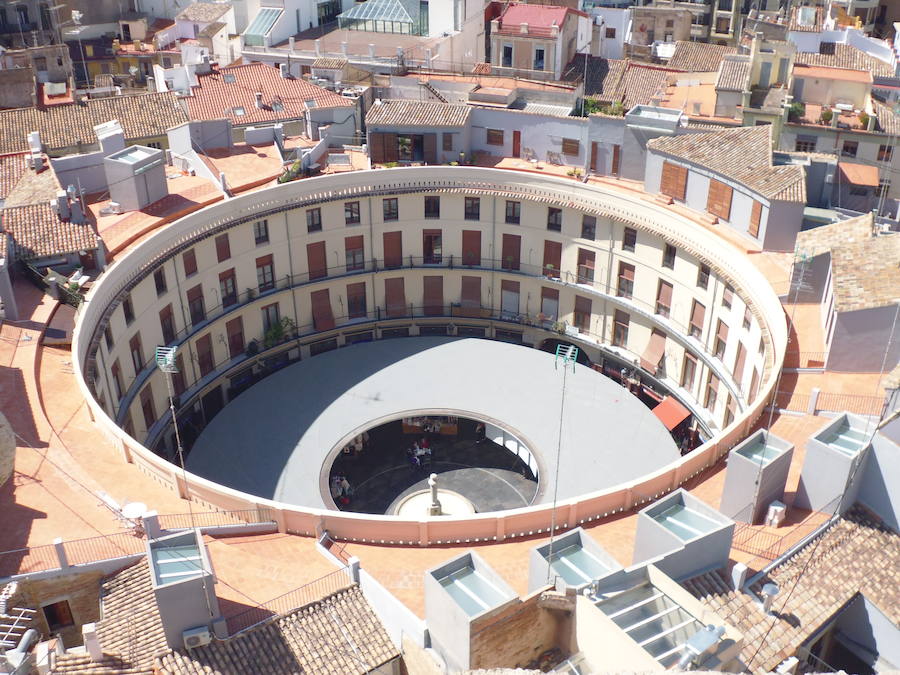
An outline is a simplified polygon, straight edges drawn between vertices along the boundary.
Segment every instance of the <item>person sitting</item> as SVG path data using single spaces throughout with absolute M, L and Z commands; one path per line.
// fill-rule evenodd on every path
M 426 437 L 422 437 L 419 443 L 420 447 L 423 453 L 430 455 L 431 451 L 430 440 Z

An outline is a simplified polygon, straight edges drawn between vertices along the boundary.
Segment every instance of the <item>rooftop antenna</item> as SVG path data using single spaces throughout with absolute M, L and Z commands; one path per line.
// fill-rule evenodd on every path
M 557 344 L 554 359 L 554 368 L 558 371 L 561 365 L 563 378 L 562 382 L 556 460 L 556 465 L 551 516 L 550 536 L 548 554 L 547 583 L 550 583 L 552 574 L 553 548 L 556 526 L 556 516 L 558 493 L 560 460 L 561 456 L 561 444 L 565 399 L 565 393 L 567 377 L 570 365 L 574 374 L 579 349 L 572 344 Z

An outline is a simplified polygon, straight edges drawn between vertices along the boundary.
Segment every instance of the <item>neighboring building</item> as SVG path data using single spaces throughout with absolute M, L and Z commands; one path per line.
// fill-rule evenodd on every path
M 0 45 L 17 49 L 39 45 L 47 45 L 57 38 L 57 31 L 62 20 L 69 17 L 67 12 L 55 13 L 62 6 L 58 4 L 51 10 L 52 3 L 41 0 L 20 0 L 14 3 L 4 3 L 0 8 Z
M 209 49 L 213 61 L 230 64 L 240 56 L 240 39 L 236 32 L 234 9 L 231 2 L 193 2 L 175 16 L 175 32 L 180 40 L 196 40 L 200 45 Z
M 132 75 L 136 81 L 144 81 L 153 75 L 153 66 L 157 65 L 163 68 L 171 68 L 181 62 L 181 52 L 176 42 L 177 33 L 175 21 L 167 19 L 158 19 L 148 26 L 146 19 L 130 22 L 122 21 L 122 39 L 113 39 L 111 48 L 115 57 L 117 73 Z
M 894 333 L 900 294 L 900 234 L 890 233 L 882 234 L 875 225 L 872 213 L 803 232 L 797 237 L 796 247 L 800 258 L 794 268 L 794 285 L 798 287 L 803 301 L 820 303 L 823 307 L 822 326 L 827 354 L 825 366 L 827 371 L 862 372 L 891 371 L 900 360 L 900 342 Z
M 463 156 L 471 156 L 471 131 L 469 122 L 472 110 L 469 106 L 397 100 L 384 100 L 376 103 L 367 114 L 366 121 L 369 153 L 373 163 L 414 162 L 433 164 L 457 161 Z
M 736 48 L 712 43 L 706 43 L 690 41 L 677 41 L 673 55 L 666 64 L 668 68 L 688 72 L 713 72 L 718 71 L 722 61 L 726 56 L 736 54 Z
M 499 17 L 491 21 L 491 49 L 490 60 L 492 72 L 542 79 L 561 79 L 564 68 L 574 57 L 576 53 L 587 52 L 591 46 L 592 26 L 590 17 L 585 13 L 565 7 L 511 3 Z
M 624 54 L 625 44 L 632 30 L 632 12 L 630 8 L 595 8 L 590 13 L 594 20 L 593 35 L 593 41 L 590 53 L 597 56 L 608 59 L 621 59 Z
M 287 75 L 285 71 L 260 62 L 224 68 L 200 64 L 195 69 L 196 83 L 190 86 L 190 95 L 182 99 L 192 120 L 229 119 L 234 127 L 266 126 L 281 123 L 300 128 L 310 139 L 319 140 L 319 127 L 329 126 L 329 134 L 347 144 L 354 143 L 361 128 L 360 112 L 355 99 L 342 96 L 303 79 Z
M 627 40 L 626 55 L 643 58 L 647 60 L 660 54 L 660 44 L 665 44 L 667 50 L 671 50 L 678 41 L 690 40 L 692 15 L 689 10 L 680 8 L 656 6 L 643 6 L 632 9 L 632 30 Z M 668 57 L 670 51 L 661 52 Z
M 805 179 L 802 167 L 794 165 L 774 166 L 772 160 L 772 128 L 767 126 L 745 127 L 709 133 L 688 134 L 648 142 L 645 184 L 646 191 L 662 194 L 682 202 L 698 211 L 704 211 L 743 235 L 761 249 L 791 251 L 801 227 L 806 199 Z

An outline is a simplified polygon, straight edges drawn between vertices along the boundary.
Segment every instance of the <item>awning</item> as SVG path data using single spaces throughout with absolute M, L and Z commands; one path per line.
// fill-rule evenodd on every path
M 660 404 L 653 408 L 652 412 L 666 427 L 670 431 L 674 429 L 692 414 L 685 408 L 678 400 L 668 395 Z
M 845 182 L 850 184 L 860 186 L 879 187 L 879 179 L 878 168 L 874 166 L 860 164 L 847 162 L 839 162 L 839 169 L 841 174 L 840 179 Z
M 644 353 L 641 357 L 641 364 L 642 368 L 655 375 L 658 367 L 658 366 L 665 352 L 666 336 L 661 332 L 654 330 L 651 335 L 648 345 Z

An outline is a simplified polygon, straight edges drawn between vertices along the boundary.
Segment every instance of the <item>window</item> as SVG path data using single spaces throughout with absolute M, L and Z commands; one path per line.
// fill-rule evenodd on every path
M 166 345 L 174 342 L 176 335 L 172 306 L 170 303 L 159 312 L 159 317 L 163 342 Z
M 689 329 L 690 336 L 701 339 L 702 335 L 705 316 L 705 306 L 697 301 L 693 300 Z
M 426 316 L 440 316 L 444 314 L 443 297 L 443 276 L 425 276 L 423 279 L 423 311 Z
M 111 350 L 114 345 L 114 341 L 112 332 L 111 328 L 108 323 L 104 328 L 104 337 L 107 350 Z
M 501 129 L 486 129 L 486 143 L 489 145 L 502 146 L 504 143 L 504 131 Z
M 207 333 L 196 340 L 195 347 L 199 369 L 201 377 L 206 375 L 213 371 L 215 366 L 214 363 L 211 334 Z
M 253 232 L 256 245 L 260 245 L 269 242 L 269 236 L 267 219 L 262 219 L 264 220 L 256 221 L 253 225 Z
M 383 201 L 383 221 L 395 221 L 399 219 L 398 198 L 385 198 Z
M 656 314 L 665 317 L 670 317 L 670 312 L 672 299 L 673 285 L 666 281 L 660 279 L 658 286 L 656 305 Z
M 362 270 L 364 267 L 364 236 L 345 237 L 345 262 L 347 271 Z
M 360 224 L 360 201 L 354 201 L 352 202 L 346 202 L 344 206 L 345 225 L 349 225 Z
M 322 230 L 321 208 L 313 208 L 306 211 L 306 215 L 307 229 L 308 233 L 318 232 Z
M 880 145 L 878 150 L 877 159 L 879 161 L 891 161 L 893 153 L 893 146 L 889 145 Z
M 366 286 L 364 282 L 359 283 L 348 284 L 347 289 L 347 309 L 349 318 L 358 318 L 365 317 L 367 313 L 366 296 Z
M 328 273 L 325 246 L 325 242 L 316 242 L 307 245 L 307 251 L 308 273 L 310 280 L 326 277 Z
M 855 158 L 857 156 L 858 146 L 858 142 L 852 141 L 844 141 L 842 146 L 841 155 L 845 157 Z
M 223 262 L 231 257 L 229 239 L 227 233 L 223 233 L 215 238 L 215 243 L 217 255 L 217 262 Z
M 584 214 L 582 220 L 582 229 L 581 236 L 583 239 L 594 240 L 596 237 L 596 217 Z
M 440 196 L 426 196 L 424 199 L 424 214 L 426 218 L 440 218 Z
M 731 424 L 734 419 L 735 414 L 736 402 L 734 398 L 729 394 L 726 400 L 726 407 L 724 416 L 722 425 L 726 427 Z
M 205 320 L 205 310 L 204 299 L 201 285 L 197 285 L 187 291 L 189 311 L 192 325 L 197 325 Z
M 707 410 L 711 410 L 715 408 L 717 396 L 718 380 L 714 375 L 712 371 L 710 371 L 707 377 L 706 392 L 704 406 Z
M 481 232 L 476 230 L 464 230 L 462 233 L 462 264 L 469 267 L 481 265 Z
M 256 259 L 256 268 L 258 285 L 258 289 L 260 293 L 271 290 L 275 287 L 273 258 L 272 254 Z
M 689 391 L 693 389 L 697 365 L 697 358 L 686 352 L 685 353 L 682 372 L 680 383 L 681 387 Z
M 121 369 L 119 361 L 117 360 L 111 365 L 111 373 L 115 390 L 116 400 L 117 401 L 121 399 L 123 394 L 123 387 L 121 375 Z
M 710 277 L 711 270 L 709 266 L 701 263 L 698 269 L 697 281 L 696 284 L 698 288 L 707 289 Z
M 154 271 L 154 281 L 157 294 L 158 297 L 167 292 L 167 282 L 164 268 L 160 267 Z
M 445 132 L 442 135 L 442 147 L 443 151 L 448 152 L 453 151 L 453 134 Z
M 197 273 L 198 268 L 194 248 L 184 252 L 182 258 L 185 277 L 190 277 Z
M 864 197 L 869 195 L 869 190 L 865 187 L 855 186 L 851 185 L 849 189 L 849 194 L 853 196 L 859 196 Z
M 717 324 L 716 338 L 714 344 L 714 353 L 717 358 L 722 359 L 724 356 L 726 350 L 728 333 L 728 326 L 720 319 Z
M 544 70 L 545 58 L 545 50 L 542 48 L 536 48 L 534 51 L 533 66 L 533 70 L 542 71 Z
M 68 600 L 62 600 L 55 603 L 41 607 L 49 628 L 51 632 L 55 632 L 61 629 L 72 626 L 75 624 Z
M 876 189 L 876 195 L 879 197 L 884 197 L 888 194 L 890 187 L 890 178 L 879 178 L 879 185 Z
M 616 29 L 614 28 L 606 27 L 605 32 L 605 37 L 608 39 L 614 39 L 616 36 Z
M 633 291 L 635 266 L 624 262 L 620 262 L 619 267 L 617 293 L 619 297 L 631 298 Z
M 612 342 L 614 346 L 625 347 L 628 339 L 628 333 L 630 318 L 628 314 L 620 310 L 615 310 L 613 329 L 613 337 Z
M 666 20 L 665 28 L 673 28 L 674 26 L 674 20 Z
M 736 383 L 737 383 L 739 387 L 742 381 L 746 358 L 746 349 L 742 342 L 738 342 L 737 353 L 733 370 L 733 376 Z
M 237 303 L 237 297 L 235 270 L 232 268 L 219 274 L 220 293 L 221 303 L 224 309 Z
M 130 339 L 129 346 L 130 354 L 135 375 L 137 375 L 143 368 L 144 363 L 143 358 L 141 339 L 139 334 L 137 334 Z
M 126 325 L 130 325 L 135 319 L 132 302 L 130 296 L 128 296 L 122 301 L 122 305 L 124 317 Z
M 550 240 L 546 240 L 544 244 L 543 263 L 543 267 L 542 272 L 544 276 L 552 278 L 559 278 L 560 274 L 562 243 Z
M 540 312 L 542 320 L 547 321 L 556 321 L 559 311 L 559 290 L 543 287 L 541 289 L 541 299 Z
M 238 357 L 243 353 L 245 348 L 243 331 L 242 318 L 239 316 L 226 323 L 227 340 L 229 349 L 229 355 L 232 359 Z
M 233 115 L 237 117 L 242 116 L 246 114 L 245 108 L 242 106 L 237 106 L 232 108 Z
M 623 233 L 622 248 L 624 251 L 635 252 L 637 234 L 635 229 L 627 227 L 625 227 Z
M 578 139 L 574 139 L 562 138 L 562 154 L 572 156 L 577 156 L 580 152 L 580 143 Z
M 561 232 L 562 211 L 561 209 L 553 207 L 548 207 L 547 225 L 547 229 L 552 231 Z
M 726 221 L 730 219 L 733 190 L 729 185 L 710 178 L 709 185 L 706 211 Z
M 402 266 L 402 232 L 387 232 L 383 233 L 383 242 L 384 268 L 396 268 Z
M 465 197 L 464 214 L 464 218 L 467 220 L 480 220 L 480 199 L 477 197 Z
M 505 220 L 506 224 L 520 224 L 521 203 L 517 201 L 506 201 Z
M 272 328 L 280 324 L 281 319 L 279 306 L 278 302 L 268 305 L 261 308 L 262 322 L 264 332 L 268 332 Z
M 441 264 L 442 260 L 442 236 L 440 230 L 424 230 L 423 235 L 423 264 Z
M 590 326 L 592 307 L 592 299 L 575 296 L 575 306 L 573 316 L 573 325 L 582 333 L 590 333 Z
M 687 167 L 681 166 L 668 161 L 664 161 L 661 174 L 660 185 L 660 192 L 665 195 L 681 201 L 685 200 L 688 171 Z
M 502 48 L 501 66 L 508 68 L 512 67 L 513 53 L 513 46 L 509 44 L 504 44 Z
M 520 270 L 520 264 L 521 237 L 518 235 L 504 234 L 502 241 L 502 253 L 501 268 L 507 270 Z
M 752 236 L 758 238 L 761 221 L 762 207 L 761 202 L 754 200 L 752 205 L 750 223 L 748 229 L 748 233 Z
M 810 153 L 815 152 L 816 148 L 816 136 L 810 136 L 798 135 L 795 142 L 795 151 Z
M 751 326 L 751 317 L 752 315 L 749 307 L 745 307 L 745 310 L 742 322 L 742 326 L 744 330 L 749 330 Z
M 595 252 L 585 249 L 578 248 L 577 271 L 577 275 L 578 283 L 592 284 L 594 279 L 595 265 Z
M 723 291 L 722 302 L 722 306 L 727 309 L 731 309 L 733 302 L 733 289 L 730 284 L 726 284 Z
M 673 269 L 675 261 L 676 253 L 676 248 L 669 244 L 665 244 L 662 261 L 662 266 L 666 268 Z

